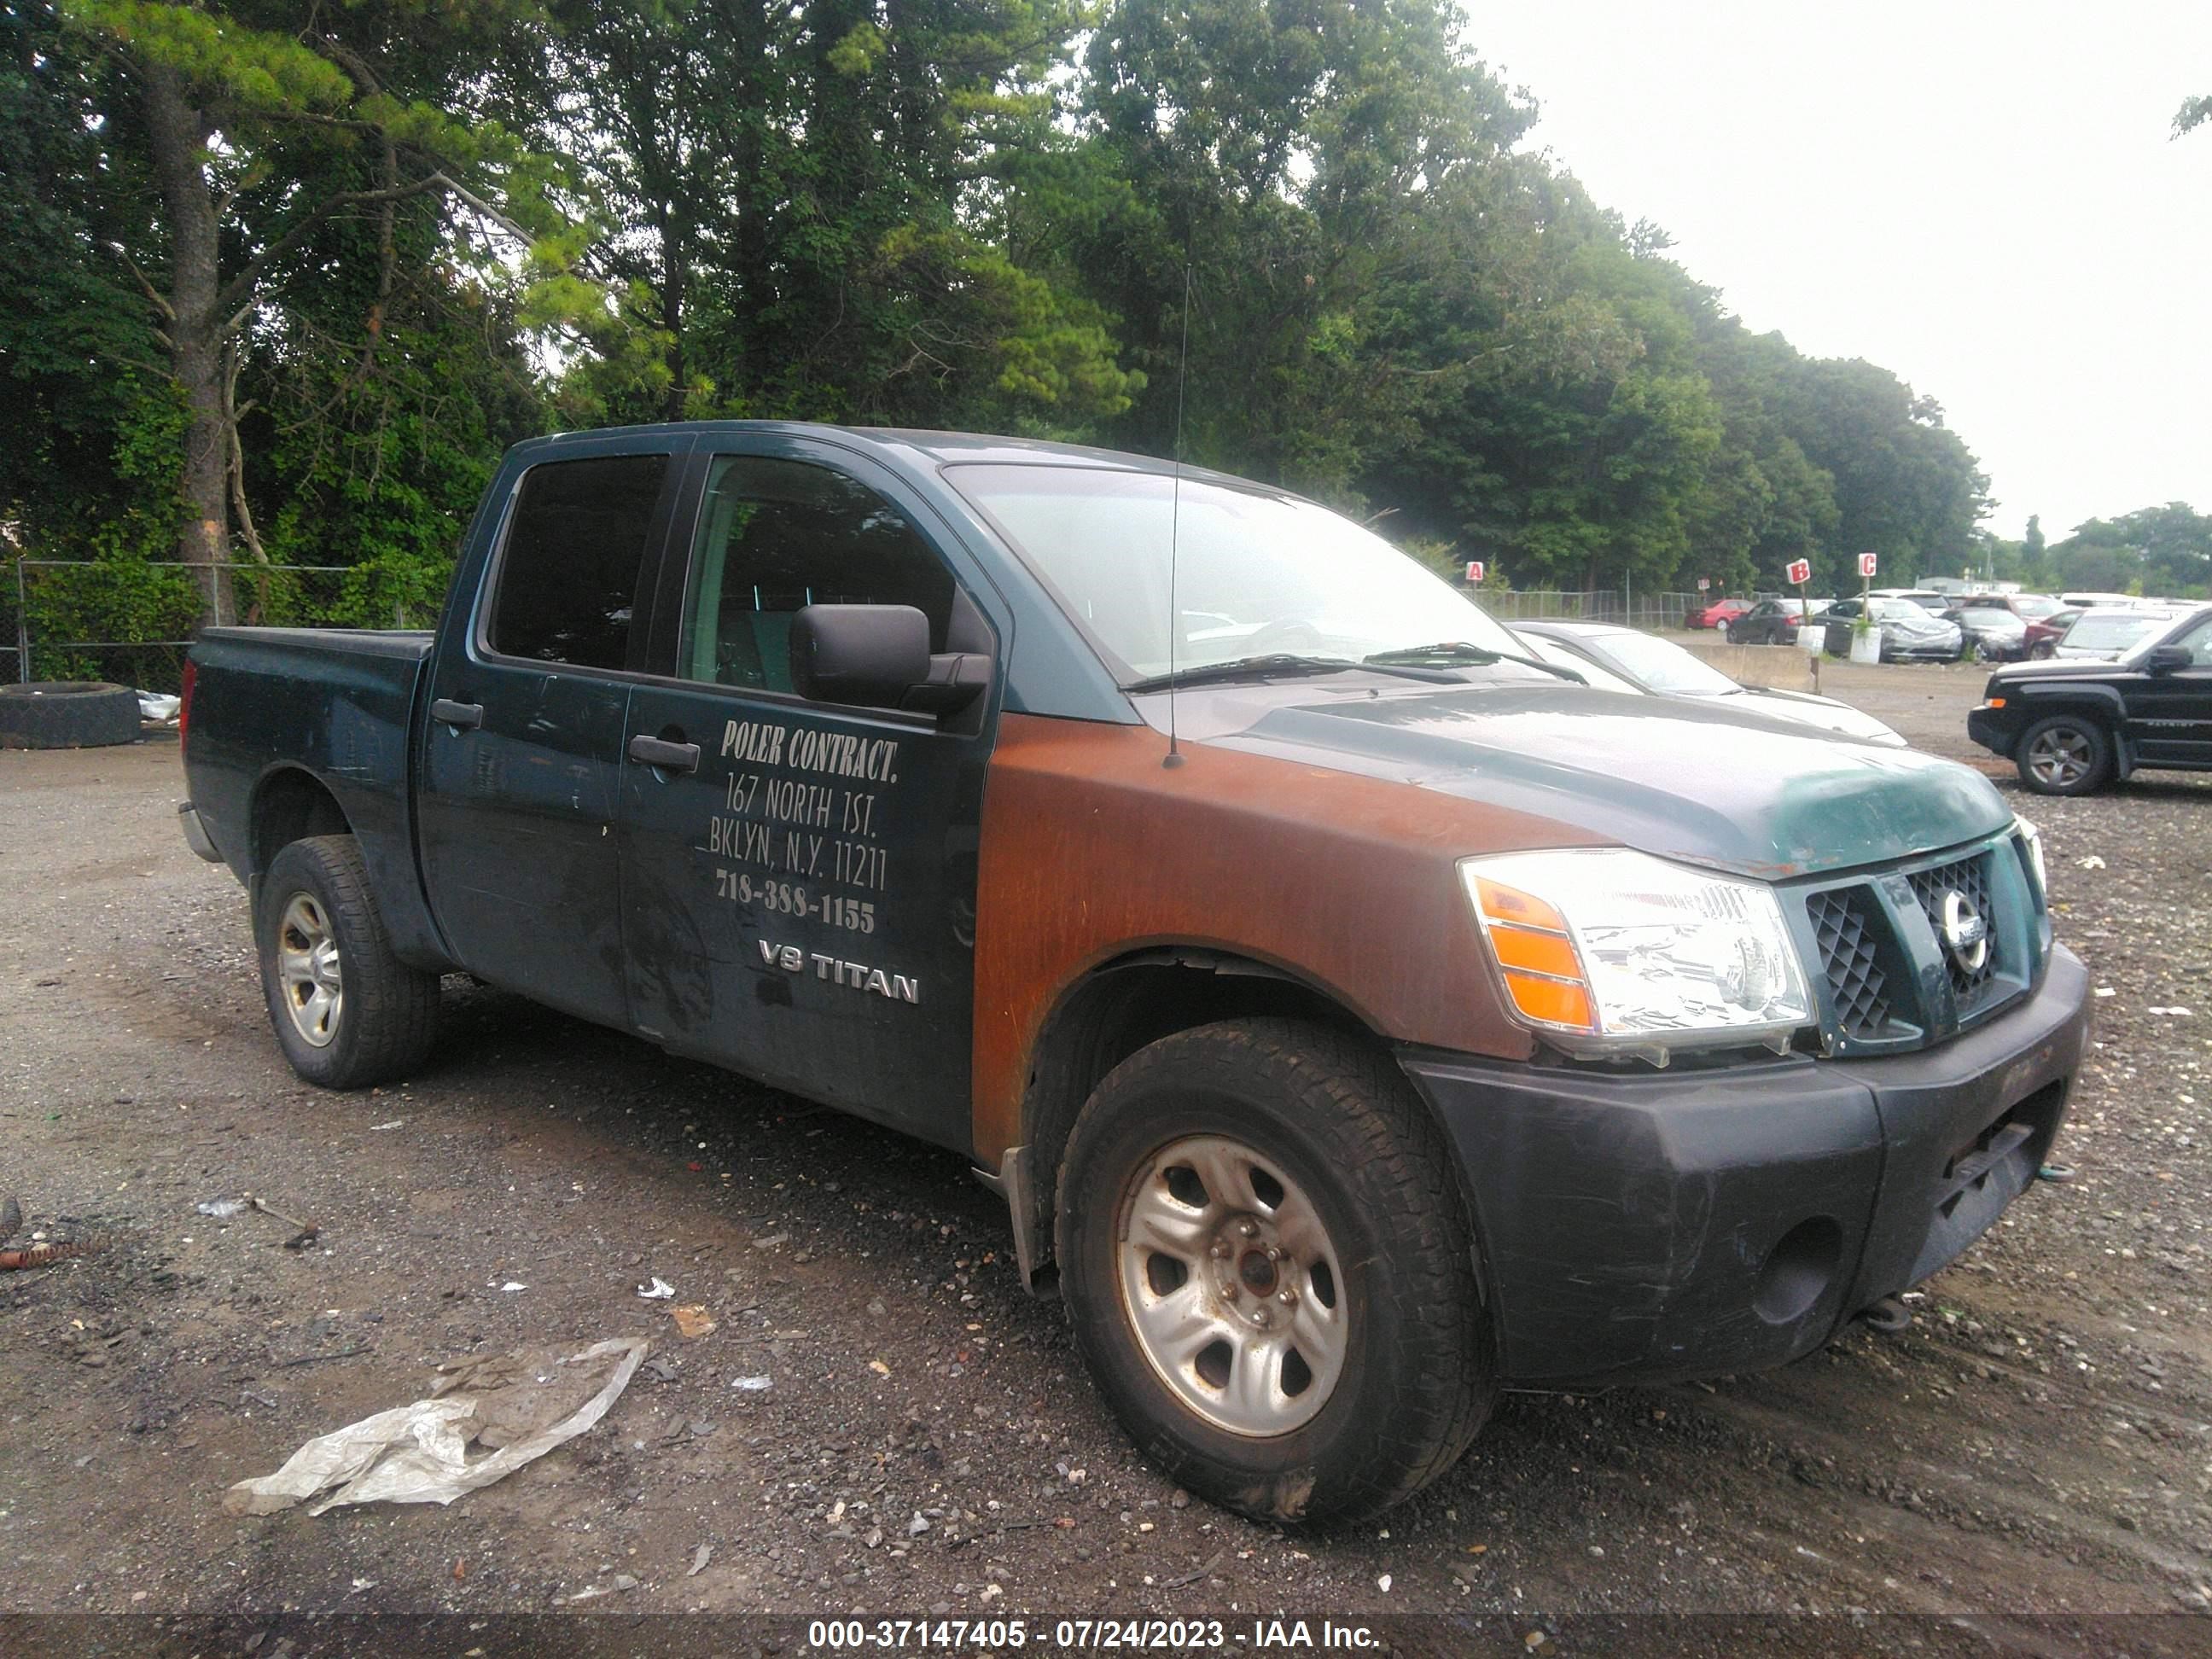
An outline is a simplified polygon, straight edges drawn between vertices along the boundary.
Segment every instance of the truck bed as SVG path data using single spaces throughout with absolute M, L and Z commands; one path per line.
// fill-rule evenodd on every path
M 425 904 L 415 855 L 410 779 L 418 704 L 434 636 L 428 631 L 228 627 L 206 629 L 192 653 L 197 677 L 183 752 L 193 803 L 214 845 L 240 878 L 251 884 L 275 850 L 252 820 L 258 795 L 266 814 L 283 796 L 282 772 L 295 771 L 320 784 L 337 801 L 356 835 L 401 953 L 425 966 L 440 965 L 443 952 Z

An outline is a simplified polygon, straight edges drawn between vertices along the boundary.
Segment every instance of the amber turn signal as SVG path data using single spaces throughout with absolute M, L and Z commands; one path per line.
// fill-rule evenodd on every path
M 1597 1028 L 1595 1006 L 1581 958 L 1561 913 L 1547 900 L 1480 875 L 1473 883 L 1485 933 L 1498 962 L 1507 993 L 1522 1018 L 1545 1025 L 1594 1033 Z

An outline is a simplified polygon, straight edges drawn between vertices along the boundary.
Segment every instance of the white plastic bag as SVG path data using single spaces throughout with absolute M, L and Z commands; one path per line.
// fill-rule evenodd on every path
M 378 1413 L 307 1443 L 275 1474 L 235 1483 L 224 1494 L 224 1509 L 233 1515 L 266 1515 L 328 1492 L 308 1512 L 319 1515 L 337 1505 L 378 1502 L 446 1504 L 505 1476 L 595 1425 L 624 1390 L 648 1350 L 645 1339 L 605 1340 L 565 1358 L 549 1352 L 464 1362 L 439 1381 L 432 1398 Z M 494 1449 L 471 1462 L 465 1453 L 471 1441 Z M 577 1395 L 597 1388 L 578 1404 Z

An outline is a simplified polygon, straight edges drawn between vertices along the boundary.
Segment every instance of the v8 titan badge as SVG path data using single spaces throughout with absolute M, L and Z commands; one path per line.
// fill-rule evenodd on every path
M 816 978 L 835 981 L 859 991 L 873 993 L 892 1000 L 915 1004 L 919 1003 L 919 982 L 917 978 L 817 952 L 808 952 L 795 945 L 781 945 L 764 939 L 757 941 L 763 963 L 792 974 L 803 974 L 811 962 Z

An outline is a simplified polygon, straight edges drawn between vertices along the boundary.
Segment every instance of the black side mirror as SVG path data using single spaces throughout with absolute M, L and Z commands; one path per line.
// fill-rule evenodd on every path
M 2147 655 L 2144 664 L 2147 672 L 2153 674 L 2168 673 L 2189 668 L 2194 665 L 2194 653 L 2188 646 L 2176 644 L 2155 646 Z
M 931 665 L 929 624 L 922 611 L 906 605 L 819 604 L 805 606 L 795 614 L 789 635 L 793 684 L 803 696 L 814 700 L 868 707 L 896 707 L 909 687 L 927 678 Z
M 990 684 L 991 659 L 979 653 L 931 653 L 928 620 L 920 609 L 901 605 L 822 604 L 802 607 L 793 618 L 790 650 L 793 683 L 801 695 L 812 700 L 939 715 L 957 711 L 975 700 Z

